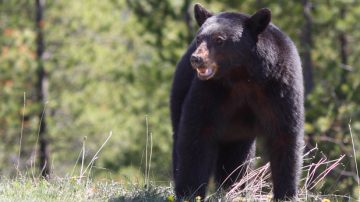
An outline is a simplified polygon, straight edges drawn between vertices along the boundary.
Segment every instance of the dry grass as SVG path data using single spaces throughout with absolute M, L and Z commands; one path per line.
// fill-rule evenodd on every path
M 272 188 L 270 168 L 270 164 L 266 162 L 266 164 L 256 169 L 246 168 L 245 176 L 226 193 L 222 193 L 218 190 L 215 194 L 210 195 L 208 198 L 209 201 L 218 201 L 220 198 L 223 201 L 270 201 L 272 198 Z M 302 186 L 299 190 L 298 201 L 321 201 L 324 199 L 328 199 L 332 201 L 348 201 L 352 199 L 348 196 L 326 195 L 320 195 L 316 193 L 318 189 L 320 189 L 325 178 L 334 168 L 338 166 L 345 155 L 342 155 L 338 158 L 330 161 L 326 156 L 322 155 L 320 159 L 314 162 L 314 158 L 309 156 L 314 156 L 318 149 L 317 147 L 304 154 L 304 166 L 302 167 L 302 171 L 304 178 L 301 179 Z M 245 169 L 240 166 L 238 169 Z

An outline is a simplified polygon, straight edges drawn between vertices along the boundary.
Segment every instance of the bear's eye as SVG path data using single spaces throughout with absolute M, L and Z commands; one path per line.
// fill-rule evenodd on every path
M 215 43 L 219 45 L 222 45 L 226 39 L 225 37 L 221 36 L 216 36 L 214 39 Z

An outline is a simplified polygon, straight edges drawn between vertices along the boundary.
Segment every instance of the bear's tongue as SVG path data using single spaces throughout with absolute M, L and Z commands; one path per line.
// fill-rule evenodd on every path
M 198 68 L 196 69 L 199 75 L 204 76 L 210 76 L 212 73 L 212 69 L 210 68 Z

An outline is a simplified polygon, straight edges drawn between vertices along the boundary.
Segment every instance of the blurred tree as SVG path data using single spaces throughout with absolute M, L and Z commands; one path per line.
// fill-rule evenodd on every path
M 14 166 L 19 169 L 32 165 L 34 161 L 32 154 L 34 148 L 35 136 L 30 134 L 36 134 L 37 124 L 36 114 L 38 105 L 35 100 L 35 93 L 34 89 L 36 78 L 36 54 L 34 50 L 35 44 L 34 20 L 34 2 L 17 0 L 11 1 L 0 1 L 0 46 L 1 50 L 0 55 L 0 136 L 2 140 L 0 146 L 1 153 L 0 158 L 1 163 L 0 168 L 0 172 L 5 175 L 17 174 Z M 23 134 L 29 134 L 24 136 L 21 140 L 20 136 Z M 26 163 L 21 162 L 22 158 Z M 20 141 L 24 142 L 21 145 Z
M 156 41 L 156 37 L 145 34 L 141 36 L 141 30 L 134 18 L 122 1 L 107 1 L 101 2 L 92 0 L 90 1 L 52 1 L 47 9 L 48 25 L 45 31 L 48 44 L 47 52 L 48 58 L 45 63 L 49 73 L 49 110 L 52 117 L 49 121 L 49 125 L 54 162 L 60 162 L 68 167 L 72 167 L 77 157 L 77 152 L 69 154 L 68 151 L 80 151 L 83 136 L 87 136 L 86 145 L 85 162 L 89 162 L 108 132 L 112 130 L 114 134 L 105 148 L 102 155 L 96 162 L 96 168 L 106 168 L 107 173 L 100 169 L 94 171 L 106 175 L 110 173 L 117 174 L 136 173 L 141 176 L 140 168 L 143 164 L 142 157 L 146 142 L 146 134 L 145 115 L 149 115 L 150 129 L 154 138 L 152 170 L 157 177 L 164 180 L 169 178 L 170 146 L 170 132 L 168 116 L 168 103 L 169 79 L 172 72 L 168 61 L 160 59 L 160 55 L 155 55 L 154 49 L 144 43 L 145 40 Z M 67 11 L 67 15 L 62 14 L 65 7 Z
M 359 48 L 350 43 L 346 40 L 355 41 L 359 40 L 359 35 L 356 30 L 359 26 L 355 19 L 359 16 L 359 1 L 330 1 L 322 3 L 314 3 L 314 9 L 313 16 L 314 28 L 313 32 L 317 34 L 313 38 L 314 46 L 312 53 L 314 64 L 314 75 L 316 83 L 314 90 L 310 95 L 306 106 L 307 110 L 307 133 L 315 134 L 313 137 L 318 144 L 321 151 L 331 158 L 337 158 L 341 153 L 346 155 L 343 168 L 338 168 L 326 181 L 323 186 L 322 190 L 338 190 L 338 194 L 348 194 L 350 189 L 351 194 L 355 194 L 357 176 L 353 156 L 352 144 L 354 145 L 358 154 L 359 137 L 355 136 L 353 144 L 349 133 L 349 124 L 351 124 L 354 135 L 360 132 L 359 111 L 358 104 L 360 100 L 358 95 L 359 83 L 357 77 L 359 77 L 359 67 L 355 67 Z
M 305 93 L 306 95 L 310 93 L 314 86 L 313 79 L 313 72 L 312 74 L 313 69 L 311 53 L 312 45 L 313 47 L 312 36 L 312 15 L 311 17 L 312 3 L 308 0 L 302 0 L 303 10 L 304 21 L 305 21 L 303 26 L 300 39 L 302 48 L 302 53 L 301 53 L 303 60 L 303 67 L 304 81 Z
M 48 81 L 43 62 L 43 55 L 45 47 L 43 30 L 44 24 L 44 8 L 45 0 L 36 0 L 35 6 L 35 10 L 36 18 L 35 16 L 36 34 L 36 50 L 37 72 L 37 79 L 35 89 L 36 87 L 36 96 L 37 96 L 36 100 L 40 105 L 45 106 L 47 100 L 47 96 L 48 92 L 47 85 Z M 45 109 L 38 112 L 39 126 L 39 166 L 41 175 L 48 180 L 50 173 L 50 167 L 49 154 L 48 143 L 46 135 L 47 129 L 46 116 Z

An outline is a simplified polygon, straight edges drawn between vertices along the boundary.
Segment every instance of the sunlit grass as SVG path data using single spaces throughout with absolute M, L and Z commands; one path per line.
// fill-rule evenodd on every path
M 171 201 L 171 196 L 173 199 L 172 188 L 170 187 L 164 187 L 152 185 L 145 187 L 139 184 L 127 183 L 121 183 L 110 181 L 102 181 L 92 182 L 94 181 L 80 182 L 77 178 L 61 179 L 53 179 L 49 181 L 43 180 L 36 180 L 24 177 L 25 178 L 11 179 L 2 179 L 0 183 L 0 201 L 78 201 L 157 201 Z
M 166 201 L 170 202 L 175 201 L 175 199 L 172 186 L 157 186 L 150 183 L 150 186 L 146 186 L 126 182 L 122 183 L 111 181 L 95 181 L 79 182 L 76 178 L 62 179 L 53 179 L 49 181 L 43 180 L 35 180 L 31 178 L 20 178 L 16 179 L 1 179 L 0 186 L 0 201 L 78 201 L 109 201 L 113 202 L 128 201 L 146 201 L 150 202 L 161 201 Z M 207 198 L 207 201 L 215 202 L 224 201 L 248 202 L 249 201 L 269 201 L 273 198 L 271 194 L 255 195 L 247 194 L 249 195 L 237 195 L 232 198 L 228 198 L 225 193 L 218 192 Z M 298 201 L 316 201 L 320 202 L 345 201 L 352 201 L 351 198 L 344 196 L 308 194 L 300 193 Z

